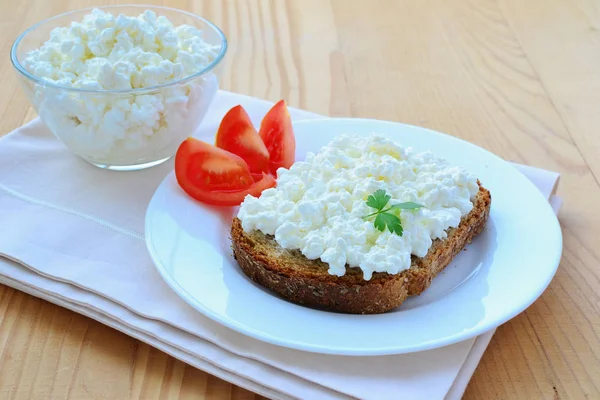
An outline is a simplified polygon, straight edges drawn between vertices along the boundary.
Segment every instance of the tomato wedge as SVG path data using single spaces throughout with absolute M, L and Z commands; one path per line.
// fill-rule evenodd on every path
M 179 147 L 175 157 L 175 174 L 179 185 L 188 195 L 197 200 L 207 204 L 225 206 L 235 206 L 240 204 L 248 194 L 259 197 L 263 190 L 275 186 L 275 178 L 266 174 L 259 175 L 251 173 L 246 163 L 241 157 L 194 138 L 188 138 Z
M 239 156 L 248 164 L 251 172 L 256 173 L 260 173 L 268 170 L 269 162 L 269 153 L 261 138 L 252 124 L 251 120 L 244 108 L 240 104 L 229 110 L 222 120 L 216 135 L 216 146 Z
M 210 191 L 194 188 L 189 192 L 185 191 L 192 197 L 202 203 L 219 206 L 237 206 L 241 204 L 247 195 L 251 195 L 258 198 L 264 190 L 274 187 L 276 183 L 275 178 L 269 174 L 264 174 L 263 178 L 252 184 L 249 188 L 233 191 Z
M 178 148 L 175 159 L 175 170 L 179 183 L 209 190 L 235 190 L 248 188 L 254 183 L 246 162 L 238 156 L 213 146 L 205 142 L 189 137 Z
M 259 134 L 263 141 L 270 155 L 269 166 L 269 171 L 275 175 L 278 168 L 282 167 L 287 168 L 291 167 L 295 160 L 295 149 L 296 145 L 290 116 L 285 101 L 281 100 L 270 109 L 263 119 L 259 130 Z

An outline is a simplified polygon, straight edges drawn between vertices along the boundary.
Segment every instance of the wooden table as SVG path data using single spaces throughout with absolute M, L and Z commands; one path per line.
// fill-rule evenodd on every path
M 464 138 L 486 148 L 507 159 L 562 172 L 560 192 L 565 201 L 560 217 L 564 235 L 564 254 L 558 273 L 547 291 L 528 310 L 498 329 L 465 394 L 466 399 L 561 398 L 600 398 L 600 132 L 600 7 L 593 0 L 378 0 L 281 0 L 265 1 L 176 0 L 160 2 L 208 17 L 223 28 L 231 43 L 222 88 L 272 100 L 285 98 L 290 105 L 334 116 L 369 117 L 421 125 Z M 138 341 L 87 318 L 9 288 L 0 286 L 0 399 L 85 398 L 112 399 L 136 398 L 151 399 L 175 398 L 248 399 L 254 395 L 182 363 Z M 102 1 L 0 0 L 0 89 L 0 132 L 6 133 L 35 116 L 19 87 L 8 58 L 9 47 L 20 32 L 35 22 L 70 9 L 99 5 Z

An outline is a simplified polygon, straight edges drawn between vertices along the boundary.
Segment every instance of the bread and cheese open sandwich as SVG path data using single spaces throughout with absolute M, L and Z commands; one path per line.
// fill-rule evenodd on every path
M 297 163 L 288 170 L 280 171 L 277 188 L 263 192 L 260 198 L 247 197 L 232 223 L 231 232 L 233 255 L 244 273 L 254 281 L 294 303 L 330 311 L 358 314 L 382 313 L 398 307 L 410 296 L 418 295 L 428 288 L 433 278 L 447 266 L 455 256 L 483 230 L 490 212 L 491 195 L 474 176 L 428 153 L 415 154 L 379 136 L 364 139 L 341 137 L 317 155 L 309 155 L 306 161 Z

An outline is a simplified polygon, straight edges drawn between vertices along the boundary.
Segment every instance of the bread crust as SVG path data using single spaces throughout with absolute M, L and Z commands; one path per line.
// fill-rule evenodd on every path
M 489 216 L 491 201 L 490 192 L 478 183 L 480 188 L 473 200 L 474 206 L 470 213 L 463 217 L 458 227 L 449 229 L 447 238 L 435 241 L 426 256 L 422 258 L 412 256 L 411 268 L 394 275 L 386 273 L 374 273 L 371 280 L 364 281 L 361 268 L 347 266 L 345 275 L 340 277 L 331 275 L 327 272 L 328 266 L 319 260 L 309 260 L 297 250 L 292 251 L 281 248 L 273 238 L 258 231 L 248 233 L 243 230 L 239 218 L 234 218 L 231 229 L 231 238 L 234 257 L 242 270 L 249 278 L 294 303 L 328 311 L 356 314 L 372 314 L 383 313 L 398 307 L 407 297 L 421 294 L 431 283 L 432 279 L 448 265 L 455 256 L 483 230 Z

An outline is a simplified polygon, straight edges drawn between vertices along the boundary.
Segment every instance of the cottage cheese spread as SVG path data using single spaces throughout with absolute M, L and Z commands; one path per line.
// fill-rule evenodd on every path
M 329 274 L 340 276 L 345 274 L 345 265 L 361 267 L 365 280 L 371 279 L 373 272 L 398 273 L 410 267 L 412 254 L 420 258 L 426 255 L 434 239 L 447 237 L 447 228 L 458 226 L 462 217 L 470 212 L 473 206 L 471 199 L 478 191 L 477 178 L 461 168 L 451 166 L 444 160 L 429 152 L 415 153 L 411 148 L 404 148 L 382 136 L 376 134 L 366 138 L 343 135 L 337 138 L 317 154 L 309 153 L 304 162 L 297 162 L 288 170 L 282 168 L 278 170 L 277 187 L 264 191 L 259 198 L 248 196 L 241 205 L 238 216 L 245 231 L 259 230 L 274 237 L 280 246 L 286 249 L 299 249 L 308 259 L 319 259 L 329 264 Z M 387 231 L 381 232 L 375 228 L 372 220 L 365 221 L 362 217 L 375 211 L 366 204 L 366 198 L 380 188 L 392 197 L 390 204 L 412 201 L 424 206 L 421 210 L 398 210 L 404 231 L 402 236 Z
M 157 17 L 153 11 L 146 11 L 138 17 L 118 16 L 95 9 L 81 22 L 74 22 L 68 27 L 60 27 L 53 30 L 48 41 L 38 49 L 30 52 L 22 63 L 32 74 L 46 81 L 63 86 L 88 90 L 126 90 L 147 88 L 168 83 L 190 75 L 206 67 L 215 59 L 220 47 L 210 45 L 203 40 L 202 32 L 192 26 L 184 25 L 176 27 L 164 16 Z M 192 133 L 201 120 L 217 89 L 216 78 L 210 75 L 194 79 L 183 84 L 129 94 L 91 93 L 63 90 L 38 84 L 33 100 L 39 105 L 39 114 L 47 125 L 78 152 L 108 162 L 137 155 L 142 158 L 149 151 L 158 151 Z

